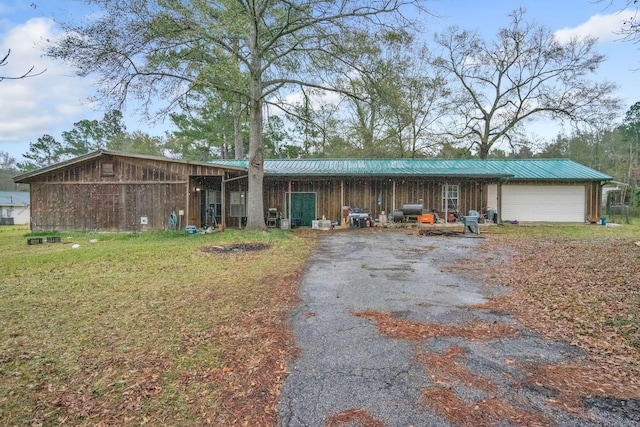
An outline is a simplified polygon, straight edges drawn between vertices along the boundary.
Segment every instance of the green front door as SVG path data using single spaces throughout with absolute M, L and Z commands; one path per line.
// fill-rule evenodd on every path
M 299 226 L 312 226 L 312 221 L 316 219 L 316 193 L 291 193 L 291 215 L 292 225 L 294 220 L 299 220 Z M 287 193 L 286 202 L 286 210 L 288 213 L 288 195 Z

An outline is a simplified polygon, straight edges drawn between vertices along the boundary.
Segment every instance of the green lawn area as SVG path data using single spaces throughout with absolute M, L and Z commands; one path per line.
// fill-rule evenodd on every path
M 280 386 L 286 375 L 287 361 L 295 355 L 295 343 L 286 318 L 296 302 L 299 277 L 318 234 L 309 230 L 252 232 L 229 230 L 215 234 L 153 233 L 48 233 L 41 236 L 58 236 L 62 242 L 27 245 L 30 230 L 18 227 L 0 227 L 0 417 L 3 425 L 232 425 L 274 425 Z M 486 273 L 489 279 L 513 288 L 509 296 L 491 303 L 517 317 L 525 326 L 554 339 L 565 340 L 585 348 L 600 369 L 640 391 L 640 245 L 640 221 L 633 225 L 617 227 L 587 226 L 508 226 L 483 228 L 486 254 L 501 251 L 510 257 Z M 236 244 L 266 244 L 265 250 L 218 251 Z M 477 272 L 478 266 L 469 264 L 470 271 Z
M 44 244 L 28 245 L 29 229 L 3 226 L 0 230 L 0 294 L 0 416 L 3 425 L 116 424 L 182 425 L 229 424 L 235 420 L 273 421 L 280 382 L 287 355 L 283 348 L 293 349 L 290 333 L 282 326 L 289 308 L 295 303 L 297 279 L 314 241 L 313 234 L 274 231 L 254 233 L 229 230 L 215 234 L 153 233 L 43 234 Z M 269 246 L 266 250 L 219 252 L 220 247 L 244 243 L 263 243 Z M 61 243 L 46 243 L 45 236 L 60 236 Z M 247 411 L 245 400 L 253 398 L 253 408 Z

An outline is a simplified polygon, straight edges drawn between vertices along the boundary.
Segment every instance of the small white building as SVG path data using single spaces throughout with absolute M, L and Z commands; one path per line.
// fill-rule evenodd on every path
M 21 225 L 30 223 L 30 192 L 14 192 L 0 191 L 0 225 L 13 225 L 11 224 Z

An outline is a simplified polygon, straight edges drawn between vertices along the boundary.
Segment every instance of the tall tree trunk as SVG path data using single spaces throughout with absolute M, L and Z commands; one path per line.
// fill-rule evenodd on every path
M 234 124 L 234 139 L 235 159 L 242 159 L 244 156 L 244 141 L 242 133 L 242 99 L 240 95 L 236 94 L 233 96 L 232 111 Z M 234 55 L 233 59 L 235 68 L 238 73 L 241 73 L 238 58 L 240 49 L 238 40 L 234 39 L 232 42 L 233 49 L 238 55 Z
M 249 148 L 248 171 L 247 230 L 267 230 L 264 218 L 263 193 L 264 167 L 263 124 L 262 109 L 262 86 L 261 63 L 258 47 L 257 26 L 249 44 L 252 55 L 250 67 L 250 93 L 248 106 L 249 112 Z
M 242 110 L 240 101 L 236 95 L 233 103 L 234 139 L 235 159 L 242 159 L 244 156 L 244 142 L 242 132 Z

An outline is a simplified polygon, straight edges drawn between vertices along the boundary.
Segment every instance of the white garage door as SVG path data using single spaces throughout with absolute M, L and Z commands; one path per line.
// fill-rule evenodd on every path
M 501 220 L 515 220 L 529 222 L 584 222 L 586 217 L 585 208 L 585 186 L 581 185 L 522 185 L 511 184 L 502 186 L 502 205 Z M 497 185 L 490 185 L 488 191 L 488 203 L 490 207 L 497 206 Z

